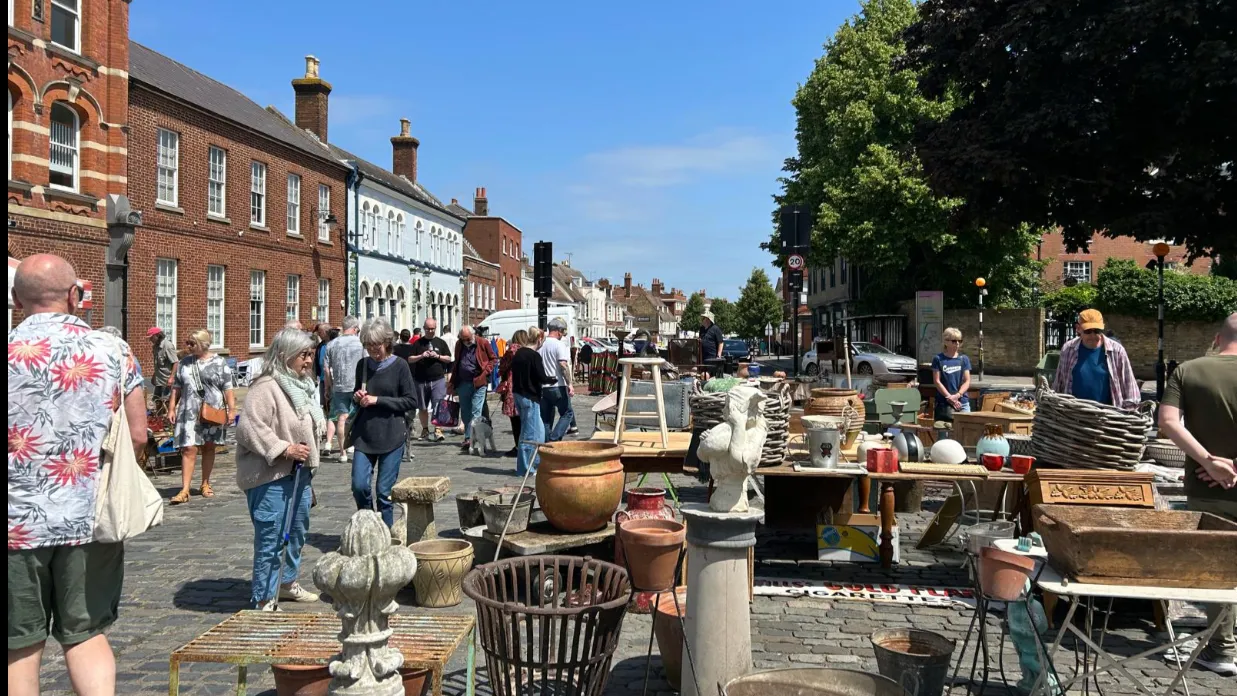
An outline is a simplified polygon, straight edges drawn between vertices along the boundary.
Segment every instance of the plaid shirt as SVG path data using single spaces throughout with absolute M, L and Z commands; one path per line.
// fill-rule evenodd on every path
M 1112 404 L 1124 410 L 1135 410 L 1141 401 L 1141 390 L 1135 377 L 1127 352 L 1119 342 L 1105 337 L 1099 348 L 1104 351 L 1105 364 L 1109 373 Z M 1052 387 L 1055 392 L 1072 394 L 1073 371 L 1077 361 L 1081 338 L 1074 338 L 1061 347 L 1060 358 Z

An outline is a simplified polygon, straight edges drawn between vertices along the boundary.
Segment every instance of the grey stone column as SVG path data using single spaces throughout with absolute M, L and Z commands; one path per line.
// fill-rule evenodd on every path
M 687 567 L 688 598 L 685 619 L 682 690 L 683 696 L 712 696 L 718 693 L 718 686 L 752 671 L 747 549 L 756 544 L 755 527 L 763 518 L 763 510 L 734 513 L 716 513 L 703 504 L 688 504 L 681 507 L 686 523 L 688 548 Z

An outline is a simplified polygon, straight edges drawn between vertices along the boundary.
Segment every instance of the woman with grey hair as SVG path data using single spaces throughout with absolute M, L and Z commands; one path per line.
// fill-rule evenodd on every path
M 237 429 L 237 486 L 245 493 L 254 529 L 254 550 L 251 598 L 254 608 L 270 608 L 277 591 L 280 600 L 307 602 L 317 601 L 318 596 L 302 587 L 297 581 L 302 553 L 308 529 L 312 494 L 306 494 L 319 463 L 318 436 L 325 428 L 325 418 L 312 374 L 315 353 L 312 335 L 294 328 L 286 328 L 277 333 L 265 356 L 261 374 L 250 386 Z M 282 577 L 277 577 L 282 527 L 289 509 L 295 510 L 288 533 L 287 563 Z
M 388 527 L 393 525 L 391 493 L 398 478 L 407 438 L 407 426 L 405 414 L 415 407 L 414 386 L 408 362 L 392 354 L 396 334 L 386 319 L 379 318 L 367 321 L 360 331 L 359 338 L 368 356 L 358 363 L 355 378 L 356 390 L 353 396 L 357 409 L 349 435 L 350 445 L 354 448 L 352 472 L 352 490 L 358 510 L 374 507 L 374 493 L 371 486 L 372 473 L 377 469 L 377 507 Z

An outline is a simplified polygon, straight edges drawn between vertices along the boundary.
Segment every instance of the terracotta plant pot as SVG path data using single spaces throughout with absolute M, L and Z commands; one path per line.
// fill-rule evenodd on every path
M 582 533 L 595 531 L 605 527 L 614 515 L 621 501 L 624 482 L 623 467 L 620 460 L 622 447 L 603 442 L 574 441 L 544 444 L 539 447 L 540 462 L 536 477 L 536 494 L 547 520 L 556 528 L 569 533 Z
M 686 613 L 687 592 L 685 588 L 679 588 L 676 592 L 678 596 L 678 607 L 676 611 L 675 597 L 668 593 L 662 594 L 654 610 L 654 630 L 667 680 L 674 691 L 681 691 L 683 630 L 679 618 Z
M 651 487 L 629 488 L 625 493 L 626 501 L 626 508 L 615 513 L 615 522 L 620 525 L 628 520 L 641 519 L 667 519 L 672 520 L 676 517 L 673 508 L 665 502 L 666 489 Z M 621 537 L 615 537 L 615 562 L 622 567 L 625 563 Z
M 839 388 L 815 388 L 810 391 L 810 398 L 804 407 L 803 416 L 816 415 L 840 417 L 847 416 L 851 419 L 843 440 L 843 448 L 849 448 L 853 446 L 863 428 L 866 417 L 866 405 L 856 390 Z M 855 414 L 850 413 L 849 409 L 854 409 Z
M 685 539 L 685 525 L 672 520 L 652 519 L 638 519 L 619 523 L 618 534 L 623 543 L 633 588 L 646 591 L 661 591 L 673 588 L 679 555 Z
M 400 673 L 403 683 L 405 696 L 425 696 L 430 693 L 432 684 L 431 671 L 427 669 L 411 668 L 401 668 Z
M 1003 601 L 1013 601 L 1021 598 L 1028 576 L 1035 570 L 1035 562 L 1032 558 L 1008 552 L 989 546 L 981 549 L 979 565 L 981 589 L 986 596 Z
M 458 605 L 462 600 L 462 578 L 472 568 L 474 553 L 472 544 L 466 540 L 444 539 L 433 539 L 414 543 L 409 545 L 417 560 L 416 572 L 413 579 L 417 604 L 423 607 L 446 607 Z
M 331 677 L 327 665 L 272 665 L 272 671 L 276 687 L 276 696 L 327 696 Z

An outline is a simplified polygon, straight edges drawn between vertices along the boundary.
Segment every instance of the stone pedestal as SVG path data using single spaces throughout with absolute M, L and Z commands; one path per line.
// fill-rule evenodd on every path
M 450 488 L 450 479 L 446 477 L 408 477 L 397 483 L 392 489 L 392 502 L 402 509 L 405 524 L 394 530 L 394 536 L 404 545 L 437 538 L 437 533 L 434 514 L 434 504 L 446 496 Z
M 739 513 L 718 513 L 701 504 L 687 504 L 680 508 L 686 522 L 688 550 L 687 575 L 688 599 L 685 620 L 685 644 L 683 660 L 682 696 L 712 696 L 718 692 L 718 685 L 752 672 L 748 563 L 748 550 L 756 544 L 755 529 L 764 512 L 755 509 Z

